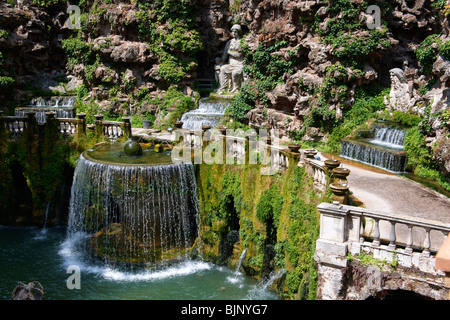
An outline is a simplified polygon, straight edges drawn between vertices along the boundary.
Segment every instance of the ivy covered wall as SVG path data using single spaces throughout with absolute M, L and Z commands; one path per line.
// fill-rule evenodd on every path
M 259 279 L 268 279 L 275 274 L 283 275 L 275 281 L 274 287 L 284 299 L 315 299 L 317 281 L 314 259 L 315 242 L 319 233 L 319 216 L 316 207 L 323 199 L 313 188 L 311 179 L 302 167 L 292 166 L 285 171 L 271 176 L 261 174 L 261 165 L 203 165 L 197 167 L 197 182 L 200 204 L 200 230 L 196 245 L 197 254 L 206 260 L 235 268 L 244 249 L 248 248 L 242 266 L 244 272 Z

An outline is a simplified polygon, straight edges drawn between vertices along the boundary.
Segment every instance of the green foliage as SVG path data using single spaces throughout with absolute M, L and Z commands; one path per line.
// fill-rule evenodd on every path
M 323 41 L 328 44 L 332 44 L 333 52 L 337 57 L 341 59 L 341 62 L 355 67 L 364 59 L 375 51 L 381 49 L 385 49 L 392 46 L 389 40 L 388 31 L 384 21 L 382 21 L 383 26 L 380 30 L 379 28 L 372 30 L 368 29 L 365 21 L 360 20 L 360 13 L 366 10 L 369 4 L 365 1 L 361 3 L 354 3 L 349 0 L 332 0 L 328 10 L 332 17 L 327 22 L 325 31 L 317 27 L 316 28 L 319 34 L 323 36 Z M 383 17 L 388 13 L 388 8 L 386 8 L 386 3 L 375 3 L 383 8 L 381 11 Z M 316 24 L 320 21 L 316 19 Z
M 415 51 L 416 55 L 421 67 L 421 72 L 426 73 L 431 73 L 433 64 L 435 62 L 437 55 L 439 51 L 439 46 L 442 42 L 438 34 L 433 34 L 426 37 Z
M 95 120 L 94 115 L 98 114 L 98 105 L 95 104 L 92 99 L 87 103 L 84 102 L 84 100 L 89 94 L 89 90 L 84 84 L 80 86 L 77 89 L 76 93 L 77 97 L 75 105 L 78 113 L 86 113 L 86 123 L 91 124 L 93 124 Z
M 241 197 L 242 199 L 241 190 L 240 179 L 239 175 L 235 172 L 232 174 L 228 172 L 225 172 L 222 182 L 222 190 L 220 194 L 218 217 L 219 220 L 224 221 L 228 229 L 231 230 L 238 221 L 236 221 L 241 210 Z
M 32 0 L 32 3 L 40 7 L 49 7 L 56 4 L 64 2 L 61 0 Z
M 159 105 L 160 109 L 160 115 L 164 116 L 170 111 L 169 117 L 167 121 L 161 122 L 157 125 L 159 129 L 166 129 L 173 126 L 174 123 L 186 112 L 195 108 L 195 102 L 190 97 L 186 96 L 181 92 L 179 91 L 177 86 L 173 85 L 167 91 L 165 96 Z
M 3 29 L 0 29 L 0 39 L 7 39 L 10 35 L 10 34 L 7 30 Z
M 385 111 L 376 115 L 377 119 L 382 120 L 395 122 L 403 126 L 407 127 L 411 127 L 418 126 L 422 119 L 421 117 L 415 114 L 402 112 L 393 110 L 383 110 Z
M 286 72 L 292 74 L 294 66 L 298 62 L 294 57 L 295 52 L 291 52 L 287 60 L 278 55 L 274 54 L 289 44 L 285 41 L 281 41 L 272 45 L 268 45 L 261 42 L 253 53 L 245 42 L 241 44 L 244 53 L 245 61 L 244 72 L 253 80 L 248 82 L 244 83 L 239 93 L 233 100 L 227 109 L 227 113 L 235 120 L 243 122 L 247 119 L 245 116 L 247 112 L 254 108 L 256 103 L 261 102 L 268 107 L 268 99 L 266 93 L 274 89 L 277 83 L 283 83 L 283 76 Z
M 292 269 L 287 272 L 286 279 L 286 284 L 289 289 L 289 298 L 292 298 L 294 293 L 299 293 L 299 299 L 315 299 L 317 280 L 317 271 L 315 267 L 314 259 L 315 243 L 319 234 L 319 226 L 316 202 L 314 194 L 309 195 L 305 190 L 307 181 L 307 175 L 304 169 L 296 167 L 293 172 L 292 179 L 288 186 L 288 191 L 289 201 L 287 209 L 287 214 L 289 218 L 290 224 L 287 229 L 287 236 L 288 241 L 284 244 L 284 248 Z
M 246 119 L 246 113 L 255 107 L 255 102 L 257 93 L 255 86 L 250 83 L 246 82 L 241 88 L 241 90 L 237 96 L 233 99 L 226 111 L 227 114 L 230 114 L 232 118 L 238 121 L 244 122 Z
M 95 53 L 94 53 L 92 49 L 92 45 L 83 40 L 80 32 L 76 37 L 72 36 L 66 39 L 62 40 L 62 46 L 65 51 L 68 58 L 69 66 L 73 67 L 75 65 L 83 63 L 87 65 L 92 65 L 97 61 L 97 57 Z
M 150 3 L 139 3 L 139 9 L 136 15 L 138 22 L 138 29 L 140 38 L 148 43 L 152 51 L 157 55 L 160 60 L 159 75 L 169 83 L 178 83 L 186 77 L 188 72 L 192 71 L 197 67 L 196 58 L 195 56 L 203 47 L 199 32 L 194 29 L 194 21 L 195 13 L 194 8 L 189 1 L 181 0 L 163 0 Z
M 13 77 L 5 76 L 0 76 L 0 89 L 3 89 L 11 86 L 15 83 L 15 79 L 11 78 Z
M 266 224 L 269 241 L 273 243 L 276 241 L 276 233 L 283 204 L 284 200 L 282 195 L 279 189 L 276 185 L 272 185 L 271 187 L 264 192 L 259 201 L 257 205 L 256 211 L 256 215 L 260 221 Z
M 408 130 L 405 139 L 405 150 L 408 154 L 408 161 L 407 165 L 411 168 L 424 167 L 429 167 L 433 166 L 433 165 L 430 153 L 426 146 L 425 136 L 421 133 L 419 127 L 416 126 Z
M 344 34 L 332 40 L 333 53 L 339 58 L 351 63 L 355 61 L 355 59 L 360 60 L 367 57 L 376 50 L 389 48 L 392 45 L 388 39 L 387 32 L 387 28 L 381 30 L 377 29 L 366 34 L 360 35 Z
M 326 151 L 331 152 L 340 152 L 340 141 L 345 137 L 349 135 L 357 128 L 371 118 L 376 117 L 378 111 L 385 109 L 384 101 L 384 97 L 389 94 L 389 89 L 382 90 L 380 87 L 367 85 L 356 88 L 355 92 L 355 102 L 352 107 L 344 112 L 343 117 L 344 120 L 338 126 L 334 127 L 328 139 Z

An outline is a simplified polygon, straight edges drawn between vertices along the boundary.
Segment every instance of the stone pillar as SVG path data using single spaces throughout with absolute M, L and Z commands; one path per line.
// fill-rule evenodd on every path
M 317 207 L 320 213 L 320 236 L 316 243 L 316 249 L 314 259 L 318 267 L 318 274 L 319 282 L 318 299 L 327 300 L 333 300 L 340 299 L 340 292 L 343 287 L 344 275 L 347 264 L 347 251 L 348 253 L 346 225 L 347 219 L 347 210 L 342 207 L 339 203 L 322 203 Z
M 98 115 L 94 115 L 95 121 L 94 120 L 95 128 L 95 134 L 97 139 L 99 139 L 103 138 L 103 123 L 102 125 L 103 118 L 104 116 L 100 114 L 96 114 Z
M 78 139 L 80 139 L 86 136 L 86 113 L 79 113 L 76 115 L 79 120 L 77 128 Z
M 45 139 L 55 139 L 54 134 L 59 134 L 61 131 L 60 125 L 58 119 L 55 118 L 55 113 L 53 112 L 47 112 L 45 113 L 46 117 L 46 121 L 45 128 L 46 135 L 50 135 L 50 137 L 45 137 Z
M 127 117 L 124 117 L 123 120 L 123 131 L 124 138 L 125 140 L 129 139 L 132 135 L 132 132 L 131 119 Z
M 219 143 L 221 144 L 222 160 L 222 164 L 226 164 L 226 146 L 227 142 L 226 138 L 227 136 L 226 134 L 227 128 L 223 127 L 220 127 L 216 129 L 218 129 L 220 133 L 219 138 Z
M 6 129 L 5 131 L 5 122 L 3 116 L 3 111 L 0 110 L 0 139 L 3 139 L 3 137 L 5 133 Z

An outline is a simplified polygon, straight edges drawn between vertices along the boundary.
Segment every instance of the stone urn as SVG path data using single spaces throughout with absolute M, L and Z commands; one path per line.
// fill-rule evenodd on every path
M 139 156 L 143 154 L 143 150 L 141 146 L 138 141 L 138 137 L 134 136 L 130 136 L 132 137 L 126 141 L 123 148 L 124 152 L 126 156 Z
M 327 159 L 329 160 L 325 160 L 324 163 L 326 167 L 327 170 L 331 172 L 333 169 L 339 167 L 339 166 L 341 163 L 340 161 L 333 159 Z
M 174 123 L 174 127 L 177 129 L 181 129 L 184 123 L 184 122 L 179 121 Z
M 317 150 L 313 149 L 306 149 L 303 151 L 305 156 L 307 157 L 305 158 L 313 159 L 318 152 Z
M 290 151 L 294 153 L 298 153 L 301 147 L 301 144 L 289 144 L 288 147 Z
M 338 167 L 339 168 L 334 168 L 332 171 L 333 175 L 338 179 L 343 181 L 347 181 L 347 177 L 350 173 L 350 171 L 348 168 L 344 168 Z
M 227 128 L 222 126 L 216 127 L 217 130 L 219 130 L 220 134 L 225 135 L 226 135 Z
M 332 198 L 333 201 L 337 201 L 342 204 L 347 204 L 348 196 L 348 191 L 349 187 L 347 183 L 341 181 L 337 181 L 330 184 L 330 189 L 333 193 Z
M 212 126 L 208 125 L 202 125 L 202 127 L 201 127 L 203 132 L 204 132 L 212 128 Z

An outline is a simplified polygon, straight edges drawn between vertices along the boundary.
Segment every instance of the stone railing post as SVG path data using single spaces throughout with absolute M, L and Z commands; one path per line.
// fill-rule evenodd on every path
M 55 113 L 53 112 L 47 112 L 45 113 L 46 119 L 46 125 L 45 123 L 46 129 L 45 128 L 46 135 L 50 135 L 50 137 L 46 137 L 46 139 L 55 139 L 54 134 L 59 134 L 61 131 L 60 125 L 58 121 L 55 117 Z
M 132 131 L 131 118 L 127 117 L 125 117 L 121 120 L 123 120 L 123 135 L 125 140 L 129 139 L 132 135 Z
M 343 206 L 336 202 L 332 204 L 322 203 L 317 207 L 320 213 L 320 236 L 316 243 L 316 247 L 315 260 L 340 267 L 346 267 L 347 265 L 347 230 L 347 209 L 343 208 Z
M 78 139 L 80 139 L 86 136 L 86 113 L 79 113 L 76 115 L 79 120 L 77 128 L 77 131 Z
M 102 123 L 104 116 L 100 114 L 96 114 L 98 115 L 94 115 L 95 121 L 94 120 L 95 128 L 95 134 L 97 139 L 99 139 L 103 137 L 103 123 Z
M 5 123 L 3 115 L 3 111 L 0 110 L 0 140 L 4 135 L 6 130 L 5 125 Z

